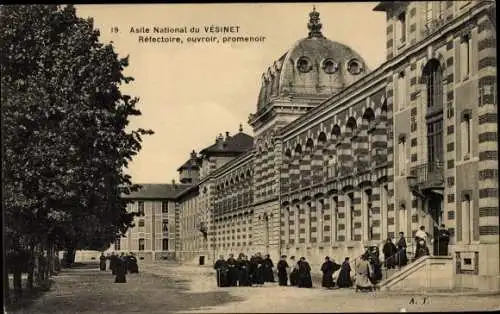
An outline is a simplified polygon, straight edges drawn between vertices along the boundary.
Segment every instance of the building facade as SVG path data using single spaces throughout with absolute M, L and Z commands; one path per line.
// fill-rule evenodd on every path
M 141 188 L 137 191 L 125 196 L 123 196 L 131 201 L 127 206 L 127 211 L 131 213 L 136 213 L 133 223 L 135 227 L 129 228 L 125 236 L 117 238 L 114 244 L 109 247 L 107 253 L 114 252 L 118 254 L 132 252 L 140 259 L 150 260 L 165 259 L 174 259 L 180 236 L 179 215 L 179 196 L 184 194 L 183 192 L 191 188 L 191 185 L 173 184 L 140 184 Z
M 369 69 L 361 55 L 344 45 L 324 37 L 318 11 L 309 14 L 308 34 L 274 62 L 264 73 L 256 111 L 248 117 L 255 137 L 240 132 L 235 135 L 218 136 L 215 144 L 190 157 L 197 160 L 189 175 L 180 167 L 180 178 L 192 186 L 176 197 L 176 229 L 175 247 L 177 258 L 187 261 L 203 256 L 212 262 L 218 254 L 267 252 L 276 260 L 280 254 L 305 256 L 314 264 L 319 264 L 326 255 L 339 259 L 359 256 L 367 246 L 380 245 L 389 237 L 394 238 L 402 231 L 410 239 L 422 224 L 434 238 L 437 225 L 444 223 L 452 233 L 450 248 L 455 266 L 455 283 L 463 287 L 478 287 L 499 290 L 499 223 L 496 63 L 496 3 L 489 1 L 380 2 L 373 10 L 387 16 L 387 60 L 376 69 Z

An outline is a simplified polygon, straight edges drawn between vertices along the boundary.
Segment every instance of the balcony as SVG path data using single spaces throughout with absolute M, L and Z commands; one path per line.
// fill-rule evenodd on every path
M 417 166 L 412 168 L 410 172 L 413 182 L 410 183 L 410 185 L 418 186 L 421 189 L 444 188 L 444 162 L 432 162 Z

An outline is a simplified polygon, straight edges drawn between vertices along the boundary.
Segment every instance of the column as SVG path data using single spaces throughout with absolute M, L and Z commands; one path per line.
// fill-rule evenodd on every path
M 370 220 L 369 216 L 370 214 L 368 210 L 368 199 L 367 190 L 362 190 L 361 193 L 361 213 L 363 221 L 362 222 L 363 233 L 362 238 L 364 242 L 370 240 L 369 233 L 369 226 Z
M 331 218 L 331 242 L 333 243 L 337 242 L 337 224 L 338 198 L 334 197 L 330 199 L 330 206 L 331 210 L 330 211 L 331 215 L 330 220 Z
M 325 209 L 324 202 L 323 200 L 317 200 L 317 218 L 318 224 L 317 231 L 318 239 L 318 243 L 323 243 L 324 237 L 323 239 L 324 220 L 323 222 L 324 217 L 324 213 Z M 319 210 L 319 215 L 318 212 L 318 208 Z
M 352 222 L 353 220 L 351 207 L 352 205 L 352 201 L 348 194 L 344 194 L 344 205 L 345 203 L 344 209 L 345 217 L 346 241 L 351 241 L 353 232 L 352 227 Z
M 388 201 L 387 203 L 388 197 L 388 192 L 387 187 L 388 186 L 384 185 L 380 187 L 381 192 L 380 201 L 380 209 L 382 218 L 381 225 L 381 239 L 383 240 L 387 238 L 388 234 L 388 213 L 387 209 Z
M 299 215 L 301 205 L 299 204 L 296 205 L 295 214 L 295 246 L 298 247 L 300 241 L 299 240 L 300 227 L 299 218 L 300 213 Z
M 306 228 L 305 233 L 306 235 L 305 242 L 308 246 L 311 242 L 311 214 L 312 206 L 311 202 L 308 202 L 305 207 L 305 228 Z
M 290 225 L 289 221 L 290 215 L 289 210 L 290 212 L 290 208 L 288 205 L 284 210 L 284 216 L 283 220 L 284 220 L 283 224 L 284 232 L 284 241 L 285 245 L 290 243 Z

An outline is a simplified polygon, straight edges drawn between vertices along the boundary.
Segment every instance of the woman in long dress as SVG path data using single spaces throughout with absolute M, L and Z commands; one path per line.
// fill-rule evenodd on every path
M 397 247 L 393 243 L 391 238 L 388 238 L 385 243 L 383 247 L 383 252 L 385 261 L 385 265 L 387 269 L 390 269 L 395 267 L 395 255 L 397 251 Z
M 104 253 L 101 253 L 100 260 L 100 269 L 101 271 L 105 271 L 106 269 L 106 262 L 107 258 L 104 255 Z
M 346 257 L 344 261 L 341 266 L 341 270 L 338 276 L 337 280 L 337 284 L 339 288 L 344 288 L 351 287 L 352 285 L 352 280 L 350 275 L 351 271 L 350 263 L 349 261 L 349 257 Z
M 400 232 L 400 238 L 397 244 L 397 248 L 398 250 L 396 254 L 397 258 L 397 264 L 400 268 L 407 265 L 408 261 L 406 250 L 407 246 L 405 238 L 403 232 Z
M 367 254 L 363 254 L 365 255 L 362 255 L 361 259 L 356 266 L 356 291 L 360 290 L 364 291 L 369 290 L 371 291 L 373 287 L 371 282 L 370 279 L 370 275 L 372 271 L 369 261 L 368 263 L 368 258 Z
M 300 260 L 299 264 L 298 277 L 298 287 L 301 288 L 312 288 L 311 268 L 309 264 L 304 257 L 301 257 Z
M 322 287 L 329 289 L 334 287 L 333 274 L 336 271 L 341 267 L 337 264 L 330 260 L 329 256 L 325 257 L 325 261 L 322 266 L 321 270 L 323 274 L 322 283 Z
M 287 271 L 289 268 L 289 266 L 287 262 L 286 261 L 286 255 L 282 255 L 280 260 L 277 265 L 278 275 L 279 286 L 287 286 L 288 280 L 288 276 Z
M 293 286 L 297 286 L 298 284 L 298 273 L 300 261 L 295 262 L 295 257 L 293 256 L 291 256 L 290 260 L 290 264 L 292 268 L 292 269 L 289 276 L 290 278 L 290 285 Z

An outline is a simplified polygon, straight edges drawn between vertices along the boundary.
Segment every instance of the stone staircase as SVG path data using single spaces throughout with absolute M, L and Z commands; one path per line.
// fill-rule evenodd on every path
M 377 285 L 377 289 L 384 291 L 417 291 L 444 290 L 450 290 L 454 288 L 453 279 L 453 258 L 448 256 L 424 256 L 399 269 L 383 269 L 383 278 Z

